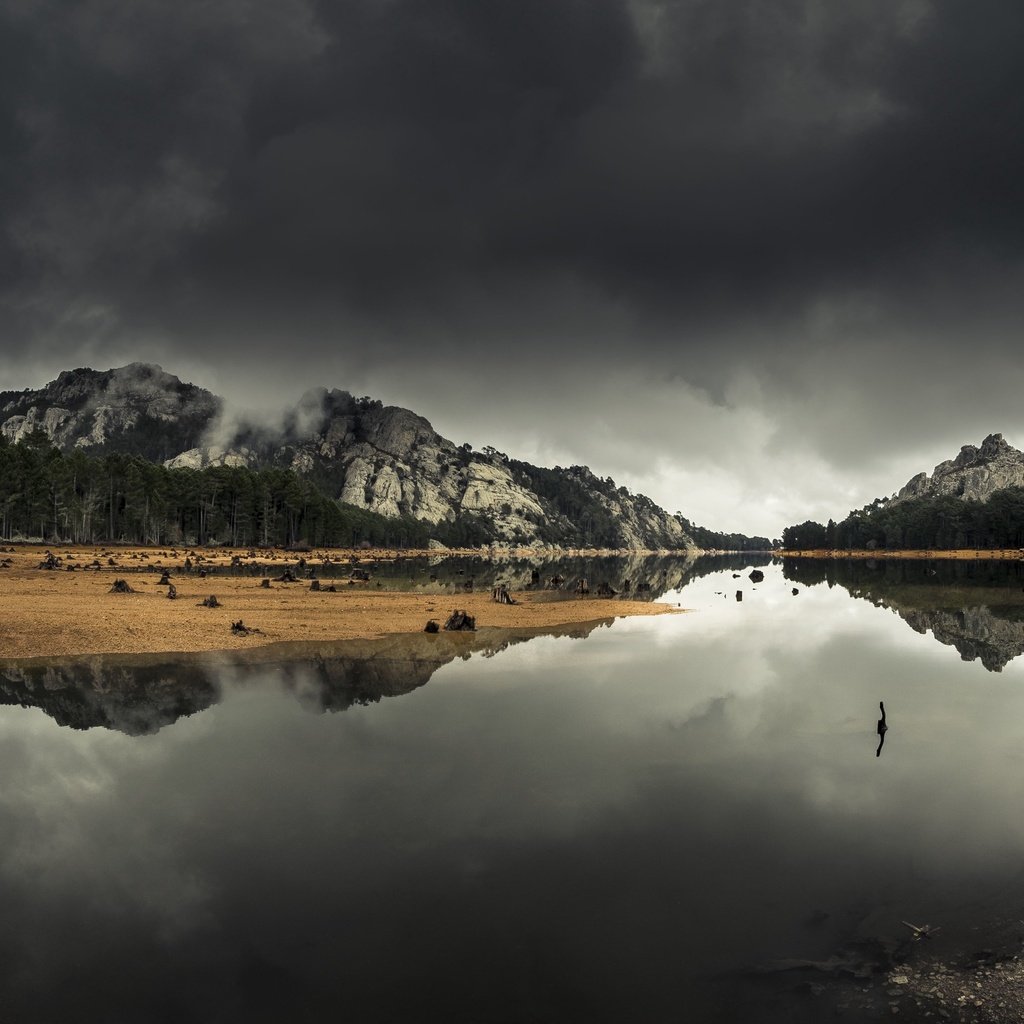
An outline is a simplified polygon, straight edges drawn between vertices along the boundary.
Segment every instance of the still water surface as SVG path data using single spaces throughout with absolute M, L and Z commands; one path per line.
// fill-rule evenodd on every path
M 32 1022 L 328 1021 L 379 1022 L 771 1021 L 795 1019 L 794 996 L 758 987 L 747 969 L 782 957 L 820 959 L 853 940 L 898 934 L 903 920 L 944 924 L 953 942 L 978 908 L 1024 902 L 1024 673 L 1020 580 L 1015 566 L 939 580 L 926 568 L 848 567 L 827 575 L 804 563 L 766 566 L 764 582 L 714 571 L 660 597 L 691 614 L 617 621 L 580 637 L 541 637 L 431 667 L 402 692 L 401 679 L 368 704 L 326 699 L 322 666 L 223 667 L 213 696 L 157 722 L 150 734 L 61 727 L 41 685 L 33 707 L 0 707 L 0 1020 Z M 889 732 L 877 758 L 878 701 L 887 705 Z

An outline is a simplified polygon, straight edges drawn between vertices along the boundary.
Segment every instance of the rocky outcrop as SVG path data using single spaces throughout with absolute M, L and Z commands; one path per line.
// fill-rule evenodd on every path
M 63 451 L 82 449 L 90 453 L 131 452 L 155 461 L 165 460 L 199 444 L 221 411 L 221 400 L 202 388 L 185 383 L 157 366 L 137 363 L 111 370 L 76 369 L 62 373 L 42 389 L 0 393 L 0 431 L 8 441 L 15 442 L 40 429 Z
M 912 478 L 890 501 L 896 502 L 910 499 L 951 496 L 969 500 L 986 501 L 994 492 L 1010 487 L 1024 486 L 1024 453 L 1009 445 L 1000 434 L 991 434 L 985 438 L 980 447 L 965 444 L 955 459 L 945 461 L 936 466 L 931 476 L 923 472 Z

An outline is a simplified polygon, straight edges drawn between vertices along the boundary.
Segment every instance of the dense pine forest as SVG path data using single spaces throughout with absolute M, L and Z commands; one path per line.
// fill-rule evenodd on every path
M 783 546 L 789 550 L 832 549 L 848 550 L 899 549 L 979 549 L 1018 548 L 1024 546 L 1024 487 L 1011 487 L 996 492 L 985 502 L 946 496 L 889 502 L 882 499 L 851 513 L 841 522 L 824 525 L 810 521 L 783 530 Z
M 109 454 L 94 458 L 78 451 L 63 455 L 41 431 L 12 444 L 0 436 L 0 537 L 7 540 L 19 537 L 78 543 L 121 542 L 140 544 L 221 543 L 242 547 L 257 545 L 357 546 L 363 543 L 393 547 L 426 547 L 431 536 L 453 546 L 476 545 L 490 539 L 487 518 L 467 517 L 454 523 L 435 526 L 409 518 L 386 518 L 367 510 L 340 503 L 322 493 L 314 484 L 289 470 L 274 468 L 211 467 L 203 470 L 170 469 L 133 454 Z

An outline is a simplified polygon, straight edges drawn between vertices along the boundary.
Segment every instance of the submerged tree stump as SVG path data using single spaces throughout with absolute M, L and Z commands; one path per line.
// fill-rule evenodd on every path
M 136 591 L 130 586 L 126 580 L 122 579 L 116 579 L 110 588 L 109 593 L 136 593 Z
M 506 584 L 500 584 L 492 590 L 492 601 L 496 603 L 508 605 L 514 605 L 518 603 L 511 597 Z
M 453 610 L 443 626 L 445 631 L 475 631 L 476 627 L 475 622 L 475 617 L 471 616 L 464 610 Z

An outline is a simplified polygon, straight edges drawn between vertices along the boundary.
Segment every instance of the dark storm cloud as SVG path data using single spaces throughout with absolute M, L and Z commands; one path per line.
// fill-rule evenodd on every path
M 837 466 L 866 460 L 885 438 L 898 434 L 917 447 L 978 441 L 987 414 L 1010 410 L 1020 382 L 1011 370 L 992 379 L 958 363 L 965 337 L 988 365 L 1009 357 L 1020 320 L 1024 9 L 988 0 L 967 7 L 949 0 L 781 1 L 768 5 L 745 0 L 433 0 L 160 2 L 0 0 L 0 188 L 3 325 L 15 366 L 154 359 L 216 387 L 239 363 L 274 367 L 274 382 L 329 383 L 387 391 L 468 437 L 471 423 L 451 413 L 473 374 L 502 371 L 490 399 L 512 410 L 544 359 L 545 374 L 568 390 L 544 413 L 566 449 L 597 462 L 571 424 L 599 375 L 653 379 L 666 393 L 701 394 L 708 409 L 729 408 L 738 390 L 764 414 L 765 450 L 800 448 Z M 417 401 L 404 366 L 467 352 L 473 365 L 432 380 L 429 398 Z M 965 385 L 986 388 L 989 400 L 956 425 L 938 412 Z M 699 434 L 707 419 L 684 408 L 677 417 Z M 913 377 L 925 399 L 898 391 L 899 375 Z M 758 376 L 757 395 L 736 382 L 739 370 Z M 808 417 L 826 427 L 808 442 Z

